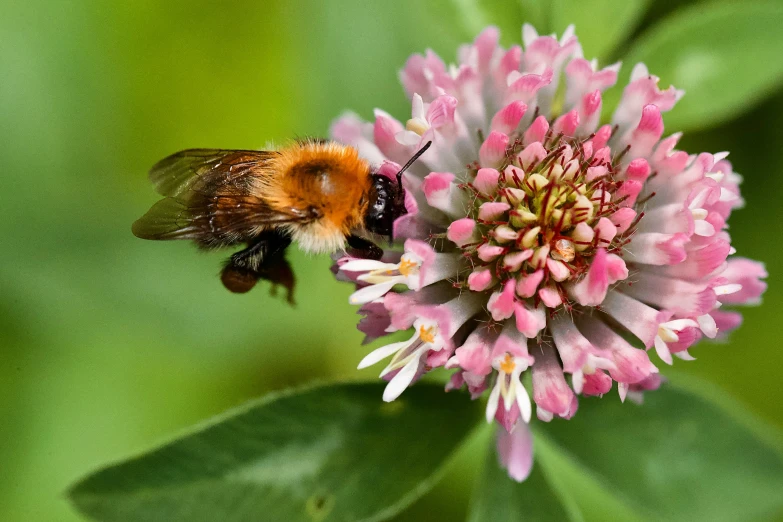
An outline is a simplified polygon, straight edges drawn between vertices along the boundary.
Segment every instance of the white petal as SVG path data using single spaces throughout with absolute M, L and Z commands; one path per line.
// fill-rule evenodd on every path
M 419 357 L 414 357 L 393 377 L 385 389 L 383 395 L 383 400 L 386 402 L 390 402 L 399 397 L 405 389 L 409 386 L 417 372 L 420 362 Z
M 450 369 L 455 368 L 460 366 L 458 358 L 456 356 L 452 356 L 446 363 L 443 368 Z
M 550 422 L 553 418 L 553 413 L 540 407 L 541 406 L 537 406 L 537 411 L 536 409 L 537 417 L 538 419 L 545 422 Z
M 667 365 L 672 365 L 673 361 L 672 356 L 667 345 L 659 336 L 655 336 L 655 348 L 658 355 Z
M 717 335 L 718 329 L 715 321 L 713 317 L 709 314 L 705 314 L 698 317 L 697 320 L 702 331 L 708 338 L 715 338 Z
M 661 326 L 671 329 L 671 330 L 680 331 L 687 327 L 697 327 L 699 326 L 697 322 L 691 319 L 678 319 L 670 321 L 661 324 Z
M 709 194 L 710 194 L 711 190 L 710 188 L 705 188 L 698 193 L 694 198 L 689 205 L 689 208 L 693 210 L 696 209 L 701 210 L 701 208 L 706 201 Z
M 355 305 L 361 305 L 372 301 L 384 295 L 396 284 L 395 279 L 387 282 L 368 286 L 358 290 L 349 296 L 349 303 Z
M 495 385 L 489 397 L 487 404 L 486 415 L 486 419 L 488 423 L 491 423 L 494 418 L 498 408 L 500 395 L 500 382 L 498 381 Z M 497 377 L 500 379 L 500 376 Z
M 394 135 L 397 142 L 403 145 L 413 146 L 418 145 L 421 139 L 421 136 L 415 132 L 406 130 L 407 131 L 401 131 Z
M 536 30 L 531 24 L 525 23 L 522 28 L 522 39 L 525 47 L 528 47 L 534 40 L 538 38 L 538 34 Z
M 715 294 L 718 296 L 732 294 L 738 292 L 742 289 L 742 284 L 729 284 L 718 286 L 714 288 Z
M 572 388 L 576 394 L 581 394 L 585 380 L 584 375 L 582 370 L 578 370 L 572 374 Z
M 695 220 L 695 226 L 694 230 L 695 234 L 704 237 L 709 237 L 715 234 L 715 230 L 714 226 L 710 223 L 704 220 Z
M 618 382 L 618 393 L 623 404 L 626 398 L 629 387 L 630 386 L 626 383 L 622 383 Z
M 689 354 L 687 350 L 685 350 L 675 353 L 675 354 L 678 358 L 682 360 L 691 361 L 695 360 L 695 358 Z
M 362 274 L 357 277 L 357 281 L 363 282 L 372 285 L 380 284 L 389 282 L 395 278 L 395 276 L 384 275 L 380 275 L 376 272 L 371 272 Z
M 525 423 L 529 423 L 532 415 L 532 407 L 529 395 L 527 391 L 520 381 L 517 385 L 516 401 L 521 413 L 521 416 Z
M 575 28 L 574 24 L 570 24 L 564 31 L 561 38 L 559 43 L 562 45 L 563 44 L 570 38 L 575 35 Z
M 411 101 L 412 103 L 412 118 L 420 118 L 424 119 L 425 115 L 423 99 L 418 93 L 414 93 Z
M 349 261 L 339 267 L 339 270 L 344 271 L 362 271 L 385 270 L 396 270 L 399 266 L 396 264 L 386 263 L 375 260 L 363 259 L 355 259 L 350 261 Z
M 394 343 L 380 347 L 370 353 L 362 359 L 357 368 L 362 369 L 371 366 L 402 349 L 406 346 L 410 344 L 410 340 L 408 341 Z
M 649 74 L 647 67 L 642 63 L 637 63 L 633 68 L 631 73 L 630 82 L 632 82 L 640 78 L 648 76 Z
M 722 187 L 720 191 L 719 201 L 724 202 L 730 202 L 739 199 L 737 195 L 727 189 Z

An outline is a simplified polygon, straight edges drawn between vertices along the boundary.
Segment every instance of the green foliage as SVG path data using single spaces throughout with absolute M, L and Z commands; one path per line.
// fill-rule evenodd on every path
M 419 383 L 394 403 L 380 403 L 383 383 L 321 386 L 273 395 L 228 414 L 195 431 L 146 454 L 99 471 L 74 486 L 69 495 L 80 511 L 100 521 L 163 520 L 257 520 L 261 514 L 269 520 L 316 521 L 388 520 L 430 489 L 447 461 L 481 420 L 481 406 L 462 394 L 444 394 L 439 385 Z M 600 488 L 594 499 L 626 506 L 634 520 L 743 521 L 776 514 L 783 509 L 783 458 L 764 436 L 700 395 L 669 385 L 645 396 L 645 405 L 621 404 L 617 399 L 585 399 L 577 415 L 568 422 L 534 423 L 536 460 L 531 474 L 523 484 L 511 480 L 499 465 L 493 443 L 482 470 L 476 479 L 468 522 L 584 520 L 575 497 L 593 482 Z
M 577 415 L 567 422 L 555 422 L 544 425 L 538 424 L 535 435 L 551 442 L 580 473 L 579 481 L 597 481 L 604 490 L 634 510 L 638 516 L 649 520 L 688 521 L 729 521 L 756 520 L 780 513 L 783 508 L 783 456 L 758 434 L 709 400 L 668 384 L 656 392 L 644 394 L 644 405 L 622 404 L 614 398 L 584 399 Z
M 157 520 L 169 522 L 199 520 L 249 521 L 263 519 L 295 522 L 373 520 L 386 520 L 426 492 L 449 456 L 465 438 L 481 414 L 477 405 L 461 394 L 444 394 L 440 386 L 420 384 L 393 403 L 380 405 L 383 384 L 350 384 L 325 386 L 271 396 L 147 454 L 98 472 L 76 485 L 70 493 L 76 507 L 97 520 L 113 521 Z
M 551 21 L 550 30 L 560 35 L 568 25 L 573 23 L 586 57 L 596 57 L 605 62 L 613 53 L 618 46 L 630 35 L 645 13 L 650 0 L 552 0 L 550 9 L 551 15 Z
M 566 498 L 551 485 L 539 462 L 535 462 L 530 475 L 522 484 L 511 480 L 505 471 L 498 464 L 496 448 L 493 444 L 488 452 L 482 473 L 478 475 L 467 522 L 546 522 L 579 521 L 583 520 L 572 499 Z
M 733 117 L 773 92 L 783 81 L 783 40 L 780 36 L 780 28 L 783 24 L 783 5 L 777 2 L 745 1 L 741 2 L 701 3 L 679 11 L 658 23 L 642 36 L 623 57 L 625 74 L 619 83 L 623 86 L 634 63 L 644 62 L 651 73 L 661 78 L 663 87 L 672 84 L 687 94 L 665 118 L 666 128 L 675 131 L 698 129 L 714 125 Z M 607 99 L 605 106 L 613 107 L 620 94 L 620 89 L 614 89 L 613 96 Z

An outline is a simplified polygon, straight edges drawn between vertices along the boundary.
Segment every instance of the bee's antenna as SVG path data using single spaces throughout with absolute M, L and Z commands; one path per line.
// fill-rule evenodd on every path
M 432 145 L 432 141 L 428 141 L 425 145 L 414 154 L 410 159 L 398 172 L 396 176 L 397 178 L 398 187 L 402 188 L 402 175 L 423 153 L 427 151 L 430 146 Z

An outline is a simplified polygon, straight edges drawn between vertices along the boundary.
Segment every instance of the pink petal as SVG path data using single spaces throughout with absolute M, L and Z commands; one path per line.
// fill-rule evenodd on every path
M 656 105 L 647 105 L 643 108 L 641 119 L 635 130 L 633 130 L 629 138 L 626 142 L 631 148 L 630 154 L 629 158 L 645 157 L 650 154 L 654 146 L 660 139 L 664 131 L 663 121 L 660 110 Z
M 406 161 L 410 154 L 409 148 L 400 144 L 396 139 L 396 135 L 404 130 L 403 125 L 398 121 L 383 111 L 376 109 L 375 114 L 376 119 L 373 128 L 373 136 L 375 144 L 385 156 L 396 161 Z
M 480 239 L 478 232 L 477 234 L 476 224 L 474 220 L 470 218 L 462 218 L 451 223 L 447 230 L 447 238 L 458 246 L 461 247 L 466 244 L 471 243 Z
M 547 118 L 542 115 L 536 118 L 525 132 L 524 135 L 524 143 L 529 144 L 536 142 L 541 142 L 544 138 L 549 130 L 549 124 Z
M 643 183 L 636 180 L 630 179 L 624 181 L 615 194 L 614 197 L 623 207 L 632 207 L 635 205 L 637 198 L 643 187 Z
M 426 119 L 433 128 L 437 129 L 454 123 L 454 116 L 458 101 L 453 96 L 443 95 L 436 98 L 430 105 L 427 112 Z
M 522 150 L 517 157 L 517 161 L 526 171 L 532 164 L 536 164 L 543 160 L 547 155 L 547 151 L 540 142 L 532 142 Z
M 446 172 L 432 172 L 426 176 L 422 187 L 426 198 L 429 200 L 439 195 L 438 193 L 449 190 L 455 177 L 454 174 Z
M 533 461 L 533 448 L 532 435 L 528 426 L 526 423 L 518 421 L 513 429 L 510 433 L 505 430 L 498 430 L 497 435 L 497 449 L 500 466 L 507 470 L 510 477 L 517 482 L 523 482 L 529 475 L 532 469 Z
M 509 279 L 504 285 L 502 290 L 494 292 L 490 297 L 487 303 L 487 308 L 495 321 L 501 321 L 511 317 L 514 313 L 515 298 L 514 297 L 514 279 Z
M 497 190 L 500 174 L 495 168 L 482 168 L 479 169 L 473 182 L 473 186 L 481 193 L 488 196 L 494 195 Z
M 552 345 L 542 344 L 536 354 L 536 362 L 532 368 L 533 399 L 537 406 L 562 417 L 568 416 L 571 412 L 573 400 L 576 396 L 567 384 Z
M 479 208 L 478 216 L 479 220 L 491 222 L 502 219 L 507 211 L 510 209 L 510 205 L 504 202 L 497 202 L 493 201 L 483 203 Z
M 490 167 L 494 168 L 499 166 L 506 160 L 506 152 L 509 142 L 509 138 L 507 135 L 497 131 L 492 131 L 481 146 L 479 152 L 480 165 L 483 167 Z
M 528 104 L 533 100 L 540 89 L 550 84 L 553 77 L 553 70 L 547 67 L 542 74 L 529 74 L 519 75 L 508 87 L 505 98 L 507 103 L 514 101 L 521 101 Z
M 483 261 L 487 262 L 491 262 L 499 256 L 505 253 L 508 250 L 504 247 L 486 244 L 479 246 L 477 252 L 478 257 Z
M 651 170 L 647 160 L 643 158 L 636 158 L 628 164 L 625 170 L 625 178 L 643 182 L 649 177 Z
M 553 125 L 553 131 L 556 133 L 561 133 L 567 136 L 574 136 L 577 128 L 580 122 L 579 114 L 577 109 L 574 109 L 559 117 Z
M 462 346 L 456 349 L 455 354 L 461 368 L 475 375 L 479 375 L 484 376 L 489 374 L 492 370 L 489 342 L 485 336 L 474 331 L 468 338 Z
M 555 288 L 549 286 L 545 286 L 538 291 L 538 295 L 546 307 L 555 308 L 563 303 L 562 298 Z
M 637 215 L 636 211 L 628 207 L 624 207 L 619 209 L 608 217 L 617 228 L 617 233 L 621 234 L 625 233 L 633 222 Z
M 687 255 L 685 246 L 688 241 L 688 236 L 680 233 L 676 234 L 664 234 L 663 233 L 638 233 L 634 235 L 626 250 L 630 260 L 645 264 L 656 265 L 672 265 L 680 263 L 686 259 Z
M 607 253 L 604 248 L 598 248 L 592 260 L 586 276 L 571 288 L 571 292 L 575 300 L 579 303 L 585 306 L 598 306 L 603 302 L 606 296 L 609 284 Z
M 537 270 L 532 273 L 520 275 L 517 279 L 516 292 L 520 297 L 527 298 L 532 297 L 535 293 L 544 276 L 544 270 Z
M 520 101 L 513 101 L 497 112 L 493 118 L 490 126 L 490 130 L 499 132 L 505 135 L 510 135 L 518 126 L 527 109 L 527 105 Z
M 742 285 L 742 289 L 738 292 L 720 296 L 719 299 L 722 303 L 731 304 L 756 304 L 760 302 L 760 298 L 768 286 L 762 279 L 767 277 L 768 275 L 763 263 L 743 258 L 733 258 L 729 260 L 726 270 L 720 275 L 727 279 L 729 283 L 738 283 Z
M 599 370 L 594 373 L 584 375 L 584 382 L 582 390 L 582 394 L 586 396 L 601 396 L 609 392 L 611 389 L 613 382 L 612 378 L 603 371 Z
M 475 292 L 480 292 L 485 290 L 490 287 L 493 279 L 491 271 L 488 269 L 477 269 L 468 276 L 468 284 L 470 289 Z
M 533 309 L 522 303 L 515 304 L 515 317 L 517 330 L 528 338 L 535 338 L 540 331 L 546 326 L 546 317 L 545 310 L 541 307 Z
M 660 324 L 670 319 L 672 314 L 665 311 L 659 311 L 626 295 L 614 289 L 609 292 L 601 305 L 602 309 L 611 316 L 621 325 L 641 340 L 647 348 L 652 346 Z

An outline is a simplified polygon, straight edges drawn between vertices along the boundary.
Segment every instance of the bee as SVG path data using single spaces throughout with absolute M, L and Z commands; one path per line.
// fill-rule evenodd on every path
M 361 234 L 366 232 L 391 238 L 394 220 L 406 213 L 401 175 L 432 145 L 427 143 L 396 173 L 396 180 L 378 173 L 353 147 L 326 140 L 306 140 L 275 150 L 188 149 L 168 156 L 152 167 L 149 177 L 155 188 L 164 197 L 132 225 L 132 232 L 139 238 L 155 240 L 190 239 L 203 249 L 246 245 L 227 260 L 221 273 L 222 284 L 231 292 L 246 293 L 262 279 L 287 288 L 288 301 L 293 304 L 294 275 L 285 257 L 286 248 L 295 241 L 304 252 L 330 253 L 343 249 L 356 258 L 379 259 L 384 251 Z

